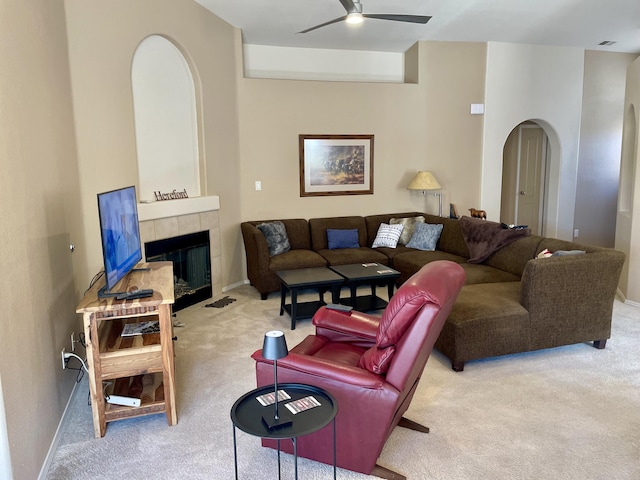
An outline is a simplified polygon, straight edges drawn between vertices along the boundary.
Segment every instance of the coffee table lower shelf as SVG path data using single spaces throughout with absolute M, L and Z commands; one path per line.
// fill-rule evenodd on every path
M 379 310 L 384 310 L 389 302 L 375 295 L 365 295 L 361 296 L 357 296 L 355 299 L 355 304 L 350 297 L 342 297 L 339 302 L 344 305 L 351 306 L 357 311 L 366 312 L 374 311 Z

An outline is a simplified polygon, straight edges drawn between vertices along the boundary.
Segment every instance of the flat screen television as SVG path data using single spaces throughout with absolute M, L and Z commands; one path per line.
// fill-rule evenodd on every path
M 113 292 L 113 288 L 123 277 L 129 273 L 142 258 L 142 252 L 140 242 L 140 235 L 138 219 L 136 190 L 134 186 L 132 186 L 98 194 L 97 196 L 103 254 L 105 285 L 99 292 L 99 297 L 120 296 L 127 292 Z

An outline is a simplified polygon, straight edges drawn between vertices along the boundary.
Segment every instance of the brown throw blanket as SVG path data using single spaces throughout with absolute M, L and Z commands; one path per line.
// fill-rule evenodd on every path
M 463 216 L 460 221 L 463 236 L 470 253 L 469 263 L 481 263 L 496 251 L 518 239 L 530 235 L 530 229 L 513 229 L 505 228 L 499 223 Z

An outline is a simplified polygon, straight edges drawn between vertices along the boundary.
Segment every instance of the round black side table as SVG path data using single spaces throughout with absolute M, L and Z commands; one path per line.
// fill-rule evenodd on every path
M 296 438 L 318 431 L 330 423 L 333 423 L 333 464 L 334 480 L 336 479 L 336 432 L 335 419 L 338 409 L 337 402 L 333 396 L 323 389 L 309 385 L 293 383 L 278 383 L 278 390 L 283 390 L 292 398 L 285 400 L 281 400 L 278 406 L 279 416 L 290 418 L 291 424 L 275 429 L 268 428 L 263 421 L 263 417 L 273 417 L 275 412 L 275 404 L 263 406 L 256 398 L 274 391 L 274 385 L 265 386 L 246 393 L 235 402 L 230 412 L 233 428 L 235 479 L 238 479 L 236 428 L 256 437 L 273 439 L 277 439 L 278 465 L 278 478 L 280 478 L 280 440 L 291 438 L 293 443 L 295 468 L 295 479 L 298 479 L 297 445 Z M 318 401 L 320 405 L 293 415 L 285 405 L 289 403 L 308 396 L 312 396 Z

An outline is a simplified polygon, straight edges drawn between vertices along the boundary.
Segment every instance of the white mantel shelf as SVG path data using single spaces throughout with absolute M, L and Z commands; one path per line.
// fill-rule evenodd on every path
M 140 222 L 162 218 L 172 217 L 200 213 L 210 211 L 216 211 L 220 209 L 219 196 L 206 196 L 202 197 L 195 197 L 183 199 L 160 201 L 155 201 L 148 203 L 138 203 L 138 214 Z

